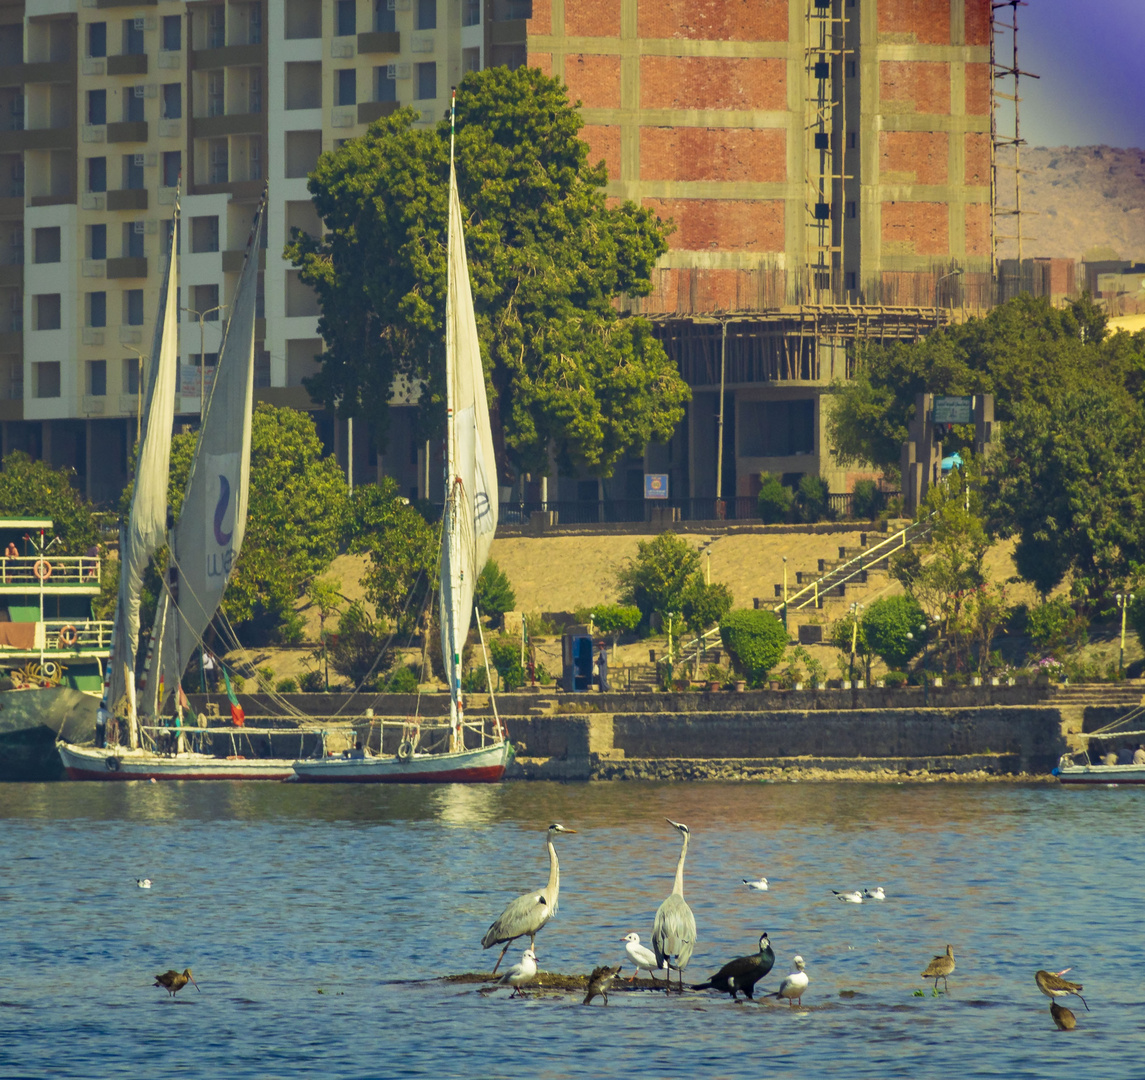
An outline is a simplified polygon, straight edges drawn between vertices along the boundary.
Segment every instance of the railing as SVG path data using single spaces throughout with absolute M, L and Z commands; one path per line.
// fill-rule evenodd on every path
M 58 556 L 48 557 L 35 555 L 31 556 L 0 557 L 0 584 L 26 586 L 28 591 L 61 586 L 100 586 L 101 559 L 96 556 Z
M 111 639 L 114 623 L 110 620 L 87 620 L 71 622 L 64 619 L 44 620 L 45 652 L 106 652 L 110 649 Z

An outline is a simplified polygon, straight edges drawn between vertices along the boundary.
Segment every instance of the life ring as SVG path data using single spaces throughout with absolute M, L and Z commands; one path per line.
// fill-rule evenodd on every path
M 109 771 L 119 771 L 121 763 L 120 758 L 113 756 L 109 756 L 106 760 L 106 766 Z
M 59 673 L 59 667 L 54 661 L 45 661 L 40 668 L 40 672 L 41 676 L 49 680 L 56 678 Z
M 408 762 L 412 759 L 414 752 L 413 744 L 411 740 L 405 739 L 398 745 L 396 756 L 399 761 L 404 763 Z
M 51 563 L 44 559 L 39 559 L 33 564 L 32 571 L 37 580 L 44 581 L 51 577 L 52 569 Z
M 59 645 L 69 647 L 75 645 L 78 640 L 78 632 L 76 627 L 71 624 L 67 624 L 60 629 L 59 634 Z

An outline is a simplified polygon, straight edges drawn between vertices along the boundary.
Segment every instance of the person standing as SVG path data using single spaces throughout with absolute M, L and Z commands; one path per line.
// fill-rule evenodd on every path
M 607 674 L 608 662 L 607 650 L 603 642 L 600 642 L 597 659 L 598 679 L 599 690 L 603 693 L 609 691 L 608 678 Z
M 203 669 L 207 685 L 211 693 L 217 692 L 218 684 L 218 668 L 216 660 L 209 651 L 203 650 Z

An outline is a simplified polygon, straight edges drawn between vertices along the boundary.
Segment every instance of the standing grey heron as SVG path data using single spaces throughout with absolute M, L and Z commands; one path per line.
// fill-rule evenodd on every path
M 655 916 L 652 937 L 652 943 L 658 967 L 668 967 L 667 983 L 670 990 L 670 972 L 674 967 L 680 974 L 680 990 L 684 989 L 682 974 L 688 963 L 694 948 L 696 939 L 696 922 L 692 911 L 684 899 L 683 892 L 683 874 L 690 833 L 687 825 L 666 819 L 671 826 L 679 831 L 683 839 L 682 848 L 677 865 L 672 893 L 660 906 Z
M 549 881 L 543 889 L 520 896 L 511 902 L 489 928 L 482 939 L 482 948 L 487 949 L 495 945 L 504 943 L 504 947 L 493 970 L 494 975 L 513 940 L 526 935 L 530 936 L 530 947 L 535 948 L 535 935 L 557 912 L 559 889 L 559 865 L 553 841 L 554 835 L 558 833 L 575 834 L 576 830 L 568 829 L 556 822 L 547 829 L 546 842 L 549 858 Z

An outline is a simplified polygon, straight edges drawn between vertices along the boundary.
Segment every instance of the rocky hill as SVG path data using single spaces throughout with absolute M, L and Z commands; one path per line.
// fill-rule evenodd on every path
M 1093 146 L 1085 147 L 1023 148 L 1021 160 L 1023 172 L 1022 195 L 1023 210 L 1030 212 L 1023 225 L 1023 255 L 1080 259 L 1085 256 L 1145 261 L 1145 150 Z M 1005 242 L 1000 252 L 1004 258 L 1015 255 L 1014 242 Z M 999 182 L 1005 185 L 1007 174 L 1000 169 Z M 1001 191 L 1001 202 L 1008 202 L 1009 191 Z

